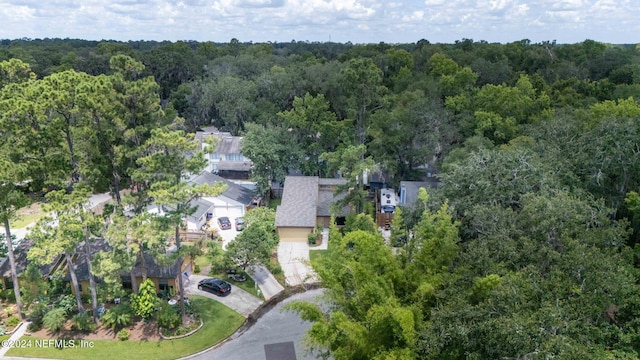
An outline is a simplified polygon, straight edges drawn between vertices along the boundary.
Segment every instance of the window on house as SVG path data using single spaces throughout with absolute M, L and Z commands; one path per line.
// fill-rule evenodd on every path
M 244 159 L 242 155 L 240 154 L 227 154 L 226 156 L 226 160 L 229 161 L 243 161 Z
M 132 290 L 132 286 L 131 279 L 128 277 L 122 277 L 122 283 L 123 289 L 128 290 Z
M 170 287 L 169 287 L 167 279 L 161 279 L 163 278 L 159 279 L 159 285 L 158 285 L 160 293 L 161 292 L 169 292 Z
M 210 153 L 210 158 L 213 160 L 219 160 L 220 158 L 220 154 L 216 153 L 212 153 L 211 155 Z

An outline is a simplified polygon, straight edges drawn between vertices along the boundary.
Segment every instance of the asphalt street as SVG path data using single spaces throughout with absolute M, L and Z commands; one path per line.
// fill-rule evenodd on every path
M 316 360 L 316 356 L 307 353 L 303 342 L 303 338 L 311 323 L 301 320 L 296 313 L 288 311 L 281 311 L 284 305 L 294 300 L 318 301 L 317 297 L 322 294 L 322 288 L 295 295 L 278 304 L 274 308 L 264 315 L 250 328 L 243 333 L 234 335 L 226 342 L 219 346 L 183 359 L 196 360 L 209 360 L 214 359 L 237 360 L 281 360 L 285 358 L 272 352 L 269 358 L 266 353 L 274 348 L 290 346 L 295 349 L 295 357 L 287 359 L 304 360 Z

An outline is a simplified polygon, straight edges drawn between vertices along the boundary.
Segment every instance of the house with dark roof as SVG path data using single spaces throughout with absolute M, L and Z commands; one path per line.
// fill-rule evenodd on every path
M 132 270 L 138 284 L 142 283 L 144 275 L 155 284 L 156 292 L 168 292 L 172 289 L 177 289 L 178 285 L 178 276 L 186 276 L 188 278 L 193 272 L 194 265 L 190 257 L 178 257 L 174 259 L 168 258 L 168 262 L 164 263 L 153 256 L 148 252 L 144 252 L 143 257 L 138 258 Z M 89 281 L 89 269 L 84 252 L 84 243 L 80 243 L 76 249 L 76 253 L 73 257 L 74 267 L 80 286 L 80 290 L 82 294 L 90 294 Z M 113 250 L 106 240 L 102 239 L 95 239 L 90 245 L 91 253 L 94 254 L 100 251 L 109 252 Z M 64 275 L 63 279 L 68 282 L 72 281 L 66 267 L 66 261 L 62 255 L 55 262 Z M 132 289 L 131 276 L 131 272 L 124 272 L 120 275 L 124 289 Z
M 33 243 L 31 239 L 24 238 L 18 245 L 14 247 L 14 254 L 17 273 L 20 275 L 27 267 L 30 262 L 27 257 L 29 249 L 30 249 Z M 2 287 L 5 289 L 13 289 L 13 283 L 9 258 L 1 258 L 0 263 L 0 276 L 2 279 Z M 53 264 L 46 264 L 48 265 L 39 266 L 40 271 L 43 276 L 48 276 L 52 270 Z
M 197 185 L 208 184 L 212 185 L 216 183 L 222 182 L 227 185 L 223 193 L 215 197 L 209 196 L 203 197 L 202 199 L 212 204 L 210 211 L 214 216 L 220 216 L 216 214 L 216 209 L 220 210 L 224 210 L 224 217 L 231 211 L 239 216 L 244 216 L 247 210 L 258 205 L 260 200 L 253 191 L 226 179 L 218 175 L 205 171 L 196 176 L 192 176 L 187 182 Z
M 251 160 L 245 157 L 242 153 L 242 137 L 232 135 L 228 132 L 221 132 L 215 127 L 206 127 L 195 133 L 195 139 L 200 141 L 203 149 L 208 145 L 207 141 L 213 137 L 216 139 L 217 143 L 215 148 L 212 153 L 206 155 L 208 163 L 206 170 L 213 173 L 229 179 L 236 179 L 240 180 L 249 178 L 252 164 Z
M 166 264 L 157 260 L 150 253 L 144 252 L 144 261 L 139 257 L 132 270 L 138 284 L 142 282 L 143 272 L 156 286 L 156 292 L 168 291 L 172 288 L 177 289 L 178 276 L 190 276 L 193 272 L 194 265 L 190 257 L 179 257 L 171 260 Z M 84 242 L 79 244 L 71 259 L 80 285 L 81 294 L 90 294 L 89 281 L 89 268 L 84 254 L 85 248 Z M 67 282 L 72 281 L 68 272 L 66 257 L 61 254 L 54 259 L 50 264 L 39 266 L 40 272 L 45 279 L 58 273 Z M 29 262 L 27 255 L 33 243 L 30 239 L 24 239 L 14 250 L 17 271 L 19 275 L 26 269 Z M 0 262 L 0 272 L 3 288 L 8 289 L 13 288 L 9 259 Z M 92 254 L 102 251 L 112 251 L 111 247 L 105 239 L 96 239 L 90 243 L 90 250 Z M 124 289 L 132 288 L 130 272 L 125 272 L 121 274 Z
M 282 201 L 276 210 L 276 229 L 281 241 L 306 242 L 308 234 L 312 233 L 317 226 L 328 227 L 330 223 L 331 205 L 337 200 L 345 196 L 345 194 L 335 195 L 338 186 L 346 184 L 346 179 L 331 179 L 308 176 L 286 176 L 284 184 Z M 346 216 L 349 208 L 344 208 L 339 216 Z
M 427 189 L 434 188 L 438 186 L 438 179 L 435 177 L 430 177 L 425 181 L 401 181 L 399 188 L 399 200 L 398 204 L 402 206 L 412 208 L 418 199 L 419 188 L 423 188 Z

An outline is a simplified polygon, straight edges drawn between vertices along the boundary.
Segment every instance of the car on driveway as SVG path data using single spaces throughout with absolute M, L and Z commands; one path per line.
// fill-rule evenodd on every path
M 235 225 L 236 231 L 241 231 L 243 230 L 245 226 L 244 219 L 241 217 L 235 219 Z
M 228 217 L 219 217 L 218 219 L 218 223 L 221 230 L 226 230 L 231 229 L 231 223 Z
M 198 284 L 198 289 L 211 292 L 219 296 L 228 296 L 231 292 L 231 285 L 226 281 L 215 278 L 202 279 Z

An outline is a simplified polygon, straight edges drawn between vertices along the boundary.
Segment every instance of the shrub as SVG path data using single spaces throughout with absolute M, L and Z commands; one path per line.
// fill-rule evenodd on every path
M 57 307 L 51 310 L 44 315 L 43 322 L 43 326 L 48 329 L 52 332 L 57 332 L 63 327 L 66 322 L 67 318 L 67 314 L 64 308 Z
M 149 279 L 148 279 L 140 285 L 138 294 L 131 294 L 131 304 L 134 311 L 136 315 L 140 316 L 144 319 L 150 318 L 154 313 L 157 307 L 158 299 L 155 289 L 155 284 Z
M 16 326 L 20 323 L 20 318 L 14 315 L 7 317 L 6 324 L 7 326 L 12 328 Z
M 181 319 L 179 314 L 177 313 L 175 308 L 165 303 L 161 307 L 157 315 L 157 320 L 158 324 L 161 328 L 168 329 L 174 329 L 181 324 Z
M 70 314 L 76 311 L 77 307 L 77 303 L 74 295 L 70 294 L 66 294 L 61 296 L 60 296 L 56 302 L 55 301 L 54 306 L 57 308 L 62 308 L 67 313 L 65 314 Z
M 72 319 L 72 328 L 78 330 L 82 332 L 91 332 L 95 330 L 97 325 L 93 321 L 92 316 L 89 316 L 88 312 L 82 312 L 84 313 L 76 314 Z
M 315 233 L 311 233 L 309 234 L 308 235 L 308 243 L 311 245 L 315 245 L 316 243 L 317 238 L 317 234 Z
M 11 302 L 15 302 L 15 295 L 13 289 L 3 289 L 5 290 L 0 290 L 0 299 Z
M 278 264 L 271 263 L 268 267 L 269 271 L 274 275 L 278 275 L 283 273 L 283 271 L 280 265 Z
M 30 321 L 29 327 L 29 331 L 37 331 L 42 327 L 43 323 L 43 319 L 45 315 L 49 309 L 44 303 L 33 303 L 29 308 L 29 312 L 28 317 Z
M 127 329 L 121 329 L 117 334 L 118 339 L 122 341 L 125 341 L 129 339 L 130 333 Z
M 100 319 L 103 325 L 110 328 L 114 331 L 118 327 L 123 327 L 127 326 L 131 324 L 133 319 L 133 311 L 130 305 L 126 303 L 121 303 L 105 312 Z
M 194 267 L 194 272 L 195 274 L 199 274 L 201 273 L 201 269 L 199 265 L 197 263 Z
M 42 322 L 39 323 L 39 324 L 31 322 L 28 326 L 27 329 L 29 332 L 34 332 L 39 331 L 42 327 Z
M 82 294 L 81 297 L 82 302 L 85 304 L 91 304 L 92 302 L 91 294 Z

